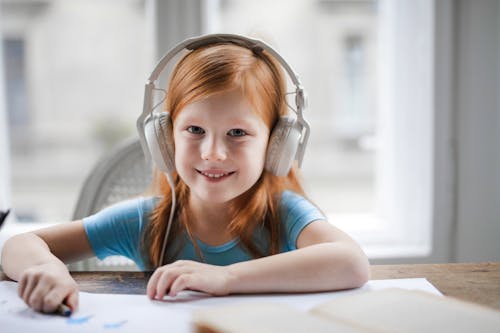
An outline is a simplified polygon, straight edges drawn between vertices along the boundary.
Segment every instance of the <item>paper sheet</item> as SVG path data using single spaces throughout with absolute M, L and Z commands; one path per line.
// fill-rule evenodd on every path
M 96 333 L 101 332 L 131 332 L 135 333 L 142 332 L 192 332 L 190 321 L 192 311 L 205 307 L 241 303 L 267 303 L 271 302 L 287 304 L 300 310 L 305 311 L 321 303 L 337 297 L 342 297 L 361 292 L 391 288 L 413 289 L 425 291 L 436 294 L 442 294 L 424 278 L 410 279 L 371 280 L 364 287 L 353 290 L 321 293 L 289 294 L 234 295 L 225 297 L 212 297 L 202 293 L 187 291 L 174 298 L 166 298 L 162 301 L 151 301 L 144 295 L 97 294 L 81 292 L 79 300 L 79 309 L 69 319 L 56 315 L 49 315 L 38 313 L 28 308 L 17 295 L 17 283 L 4 281 L 0 282 L 0 329 L 1 333 L 38 332 L 92 332 Z

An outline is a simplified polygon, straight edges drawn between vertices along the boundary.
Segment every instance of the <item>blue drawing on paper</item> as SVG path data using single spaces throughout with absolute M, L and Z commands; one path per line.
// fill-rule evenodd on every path
M 88 322 L 92 316 L 93 315 L 87 315 L 89 316 L 75 317 L 71 317 L 66 320 L 66 323 L 70 325 L 78 325 L 83 324 Z
M 116 329 L 122 327 L 126 322 L 127 324 L 127 320 L 121 320 L 123 321 L 115 322 L 105 323 L 103 326 L 104 329 Z
M 30 308 L 23 306 L 21 307 L 16 307 L 8 309 L 8 313 L 20 318 L 28 319 L 41 320 L 50 320 L 51 316 L 41 313 L 37 312 Z

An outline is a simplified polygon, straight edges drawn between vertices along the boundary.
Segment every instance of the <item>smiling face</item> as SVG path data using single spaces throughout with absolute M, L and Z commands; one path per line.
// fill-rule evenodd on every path
M 247 191 L 257 182 L 263 170 L 269 133 L 269 129 L 260 117 L 253 111 L 252 107 L 240 90 L 236 89 L 210 96 L 190 104 L 182 109 L 173 122 L 173 130 L 175 146 L 175 161 L 178 174 L 190 189 L 190 203 L 205 205 L 226 203 Z

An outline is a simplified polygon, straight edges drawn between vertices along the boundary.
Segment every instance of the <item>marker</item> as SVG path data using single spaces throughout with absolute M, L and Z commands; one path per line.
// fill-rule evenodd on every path
M 8 209 L 8 210 L 4 212 L 5 211 L 0 211 L 0 227 L 1 227 L 3 223 L 6 219 L 10 212 L 10 209 Z
M 67 317 L 71 316 L 72 312 L 71 308 L 68 306 L 64 304 L 59 304 L 56 311 L 57 314 Z

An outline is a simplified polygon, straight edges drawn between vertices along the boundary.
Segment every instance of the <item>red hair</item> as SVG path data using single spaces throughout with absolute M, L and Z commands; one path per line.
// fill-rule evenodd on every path
M 287 113 L 285 97 L 286 87 L 281 68 L 277 62 L 264 51 L 256 53 L 246 48 L 231 44 L 213 44 L 192 51 L 182 58 L 172 72 L 166 100 L 166 108 L 170 114 L 173 122 L 187 105 L 217 93 L 234 89 L 240 89 L 267 126 L 272 130 L 279 118 Z M 305 195 L 297 175 L 296 165 L 285 177 L 278 177 L 264 170 L 258 181 L 247 191 L 230 202 L 231 219 L 228 226 L 232 235 L 239 238 L 241 244 L 254 258 L 278 253 L 280 248 L 280 227 L 279 204 L 282 192 L 287 189 Z M 154 268 L 165 263 L 160 263 L 161 250 L 172 201 L 172 194 L 165 176 L 156 170 L 153 177 L 153 188 L 162 198 L 152 213 L 144 234 L 143 245 L 148 244 L 147 251 L 149 256 L 147 260 Z M 173 261 L 180 248 L 174 248 L 173 243 L 180 244 L 183 242 L 175 242 L 183 232 L 187 232 L 200 256 L 200 252 L 189 222 L 189 188 L 178 175 L 174 174 L 174 178 L 177 206 L 165 256 L 168 262 Z M 256 247 L 253 241 L 253 232 L 258 225 L 263 225 L 269 233 L 270 247 L 266 250 Z

